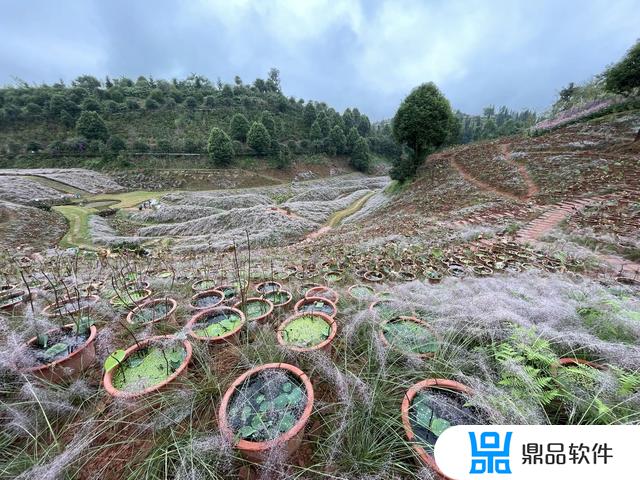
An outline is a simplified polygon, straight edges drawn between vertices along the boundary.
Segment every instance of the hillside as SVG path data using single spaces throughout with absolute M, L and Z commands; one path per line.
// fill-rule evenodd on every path
M 310 156 L 351 158 L 359 138 L 365 138 L 367 146 L 374 154 L 388 156 L 398 151 L 387 129 L 372 128 L 369 118 L 354 107 L 340 113 L 322 102 L 286 97 L 281 90 L 278 70 L 272 69 L 267 80 L 257 79 L 251 84 L 244 84 L 237 76 L 234 84 L 213 83 L 204 77 L 193 75 L 183 80 L 157 80 L 140 77 L 135 81 L 125 78 L 101 81 L 85 74 L 70 84 L 36 85 L 21 84 L 0 89 L 0 167 L 70 167 L 109 168 L 173 166 L 183 168 L 204 168 L 212 165 L 207 154 L 209 137 L 213 128 L 221 128 L 233 143 L 233 155 L 239 160 L 249 157 L 259 157 L 259 166 L 286 168 L 294 161 L 304 162 Z M 367 159 L 365 163 L 352 162 L 358 169 L 367 170 L 370 164 Z

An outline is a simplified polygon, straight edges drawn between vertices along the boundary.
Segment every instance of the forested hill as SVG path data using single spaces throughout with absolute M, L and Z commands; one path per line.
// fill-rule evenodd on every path
M 353 166 L 364 171 L 368 168 L 369 151 L 389 156 L 398 155 L 399 147 L 392 141 L 390 128 L 372 128 L 369 118 L 356 108 L 349 108 L 341 113 L 322 102 L 287 97 L 282 91 L 278 69 L 271 69 L 267 79 L 258 79 L 247 85 L 237 75 L 233 84 L 213 82 L 202 76 L 192 75 L 183 80 L 158 80 L 141 76 L 134 80 L 126 78 L 100 80 L 90 75 L 80 76 L 69 85 L 62 83 L 35 86 L 22 82 L 14 86 L 0 89 L 0 164 L 4 167 L 37 166 L 122 166 L 144 163 L 144 153 L 155 155 L 183 153 L 206 154 L 212 129 L 219 128 L 232 140 L 233 157 L 254 155 L 270 159 L 284 167 L 294 155 L 317 154 L 350 156 Z

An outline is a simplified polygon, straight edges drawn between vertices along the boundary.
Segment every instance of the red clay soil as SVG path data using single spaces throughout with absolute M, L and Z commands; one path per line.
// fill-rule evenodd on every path
M 488 191 L 498 196 L 500 196 L 516 201 L 522 201 L 522 198 L 512 193 L 505 190 L 499 189 L 475 178 L 467 172 L 457 163 L 453 157 L 450 157 L 451 164 L 462 177 L 468 182 L 472 184 L 478 188 L 482 190 Z
M 500 144 L 500 150 L 504 157 L 506 162 L 509 163 L 517 168 L 519 173 L 525 182 L 527 186 L 527 191 L 526 198 L 531 198 L 539 192 L 539 187 L 535 183 L 531 177 L 528 171 L 524 165 L 514 161 L 511 157 L 510 144 Z

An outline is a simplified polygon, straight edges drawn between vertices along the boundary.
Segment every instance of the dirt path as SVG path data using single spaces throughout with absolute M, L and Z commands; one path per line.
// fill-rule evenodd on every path
M 457 163 L 453 157 L 451 157 L 450 161 L 452 165 L 461 176 L 468 182 L 475 186 L 481 190 L 487 191 L 494 194 L 498 196 L 504 197 L 514 201 L 522 201 L 522 198 L 512 193 L 505 190 L 499 189 L 484 182 L 475 178 L 467 172 Z
M 510 148 L 510 144 L 499 144 L 499 152 L 504 156 L 505 161 L 517 169 L 527 187 L 527 193 L 522 196 L 517 195 L 513 193 L 496 187 L 474 177 L 469 173 L 459 164 L 455 160 L 454 156 L 449 156 L 451 164 L 464 179 L 478 188 L 509 199 L 520 202 L 527 201 L 539 192 L 539 188 L 535 183 L 524 165 L 515 162 L 511 157 Z
M 373 191 L 366 194 L 354 202 L 346 208 L 337 212 L 332 215 L 324 226 L 306 235 L 305 241 L 309 241 L 317 238 L 325 234 L 333 228 L 337 227 L 343 220 L 359 211 L 365 204 L 377 191 Z
M 504 157 L 506 162 L 514 166 L 518 171 L 527 186 L 527 190 L 526 199 L 531 198 L 539 192 L 539 187 L 536 185 L 525 166 L 515 161 L 511 157 L 510 144 L 500 144 L 500 150 Z

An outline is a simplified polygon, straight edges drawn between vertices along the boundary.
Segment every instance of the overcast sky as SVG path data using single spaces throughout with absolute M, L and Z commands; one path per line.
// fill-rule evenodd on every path
M 151 75 L 156 78 L 184 77 L 193 72 L 231 83 L 237 73 L 246 83 L 265 76 L 272 65 L 280 69 L 284 94 L 324 101 L 339 110 L 354 105 L 375 120 L 391 117 L 403 97 L 417 84 L 434 80 L 455 107 L 469 113 L 479 113 L 485 104 L 505 105 L 517 110 L 527 107 L 542 111 L 552 102 L 558 90 L 570 81 L 581 82 L 601 71 L 608 64 L 618 60 L 640 35 L 640 0 L 360 0 L 102 0 L 0 0 L 0 84 L 11 84 L 14 76 L 35 83 L 70 80 L 84 73 L 105 77 Z

